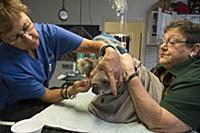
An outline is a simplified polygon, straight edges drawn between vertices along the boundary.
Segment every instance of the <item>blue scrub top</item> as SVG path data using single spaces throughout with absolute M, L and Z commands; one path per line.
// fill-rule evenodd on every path
M 64 29 L 52 24 L 35 23 L 35 27 L 39 35 L 39 46 L 36 50 L 36 58 L 32 58 L 26 51 L 16 48 L 7 44 L 0 45 L 0 104 L 0 109 L 10 105 L 21 99 L 37 98 L 43 96 L 45 92 L 45 87 L 48 87 L 48 83 L 55 69 L 56 63 L 60 56 L 66 52 L 72 51 L 79 47 L 79 46 L 83 40 L 83 38 Z

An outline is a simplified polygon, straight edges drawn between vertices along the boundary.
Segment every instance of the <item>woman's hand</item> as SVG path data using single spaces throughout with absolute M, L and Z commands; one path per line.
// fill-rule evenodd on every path
M 110 47 L 108 47 L 107 49 L 106 47 L 106 52 L 104 56 L 98 63 L 94 70 L 92 72 L 91 77 L 93 77 L 93 76 L 97 71 L 101 70 L 105 71 L 109 79 L 110 85 L 112 89 L 112 92 L 115 96 L 117 93 L 117 85 L 121 84 L 122 80 L 123 82 L 122 70 L 122 66 L 120 62 L 120 60 L 119 53 L 117 51 Z
M 134 58 L 129 54 L 122 54 L 124 55 L 120 55 L 120 60 L 122 67 L 124 73 L 126 73 L 126 77 L 127 76 L 135 72 L 135 67 Z
M 91 83 L 90 79 L 86 78 L 80 81 L 75 81 L 72 86 L 69 86 L 68 91 L 69 91 L 69 95 L 74 95 L 81 92 L 86 92 L 90 89 Z

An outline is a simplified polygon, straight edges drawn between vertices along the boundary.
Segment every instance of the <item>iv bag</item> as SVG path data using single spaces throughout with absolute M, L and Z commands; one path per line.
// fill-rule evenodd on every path
M 109 0 L 112 5 L 112 9 L 113 9 L 117 12 L 117 16 L 125 15 L 125 14 L 127 10 L 127 0 Z

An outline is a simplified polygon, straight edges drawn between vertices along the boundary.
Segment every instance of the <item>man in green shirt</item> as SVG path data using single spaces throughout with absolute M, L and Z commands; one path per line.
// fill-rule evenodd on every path
M 163 39 L 160 45 L 159 56 L 159 64 L 154 68 L 152 72 L 157 76 L 164 85 L 164 89 L 160 103 L 157 103 L 149 94 L 146 90 L 139 77 L 135 73 L 138 71 L 135 69 L 134 58 L 127 54 L 121 56 L 121 62 L 124 70 L 127 74 L 129 78 L 128 83 L 128 89 L 130 93 L 137 114 L 141 122 L 145 124 L 150 130 L 157 132 L 184 132 L 193 130 L 197 130 L 200 126 L 200 58 L 199 54 L 200 48 L 200 28 L 199 24 L 195 24 L 188 20 L 184 19 L 172 20 L 169 25 L 165 27 Z

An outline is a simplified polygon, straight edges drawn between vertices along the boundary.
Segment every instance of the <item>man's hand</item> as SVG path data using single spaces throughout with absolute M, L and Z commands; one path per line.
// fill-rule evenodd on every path
M 105 71 L 109 79 L 110 85 L 112 89 L 112 92 L 115 96 L 117 93 L 117 86 L 120 85 L 123 80 L 122 73 L 122 67 L 120 62 L 119 53 L 115 50 L 112 48 L 108 47 L 107 49 L 106 47 L 106 52 L 104 56 L 98 63 L 94 70 L 92 71 L 91 76 L 92 78 L 93 76 L 97 71 L 101 70 Z

